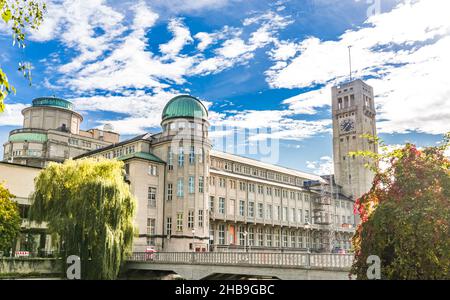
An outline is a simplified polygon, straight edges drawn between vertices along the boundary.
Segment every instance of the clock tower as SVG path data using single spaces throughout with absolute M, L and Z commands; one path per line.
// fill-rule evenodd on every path
M 355 200 L 370 189 L 373 178 L 373 172 L 368 169 L 364 165 L 369 162 L 366 158 L 350 156 L 348 152 L 357 151 L 378 151 L 377 145 L 360 136 L 364 134 L 376 135 L 375 108 L 374 101 L 373 88 L 362 81 L 358 79 L 341 85 L 332 87 L 332 107 L 334 170 L 336 183 L 342 187 L 345 194 L 351 197 Z

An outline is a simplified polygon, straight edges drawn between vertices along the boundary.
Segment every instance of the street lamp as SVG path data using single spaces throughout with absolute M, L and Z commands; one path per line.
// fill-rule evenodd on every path
M 308 222 L 307 221 L 304 225 L 305 229 L 307 229 L 307 252 L 310 253 L 310 242 L 311 244 L 309 230 L 311 228 L 311 224 Z
M 244 251 L 247 252 L 247 236 L 248 232 L 246 231 L 245 230 L 243 234 L 244 236 Z
M 192 229 L 192 250 L 195 251 L 194 243 L 195 233 L 195 229 Z

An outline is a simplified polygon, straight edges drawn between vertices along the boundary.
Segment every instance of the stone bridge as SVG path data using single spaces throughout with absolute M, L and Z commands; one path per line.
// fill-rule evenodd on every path
M 266 253 L 244 252 L 172 252 L 142 253 L 134 252 L 125 266 L 127 271 L 145 270 L 173 272 L 185 279 L 197 280 L 202 279 L 233 279 L 246 277 L 283 279 L 284 280 L 310 280 L 325 279 L 348 280 L 348 276 L 353 259 L 353 254 L 327 254 L 305 253 Z

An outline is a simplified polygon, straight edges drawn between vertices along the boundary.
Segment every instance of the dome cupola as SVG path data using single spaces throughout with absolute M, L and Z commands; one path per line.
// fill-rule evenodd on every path
M 208 116 L 207 110 L 200 100 L 196 98 L 189 95 L 180 95 L 171 99 L 166 105 L 163 110 L 162 115 L 162 121 L 175 118 L 191 118 L 207 120 Z

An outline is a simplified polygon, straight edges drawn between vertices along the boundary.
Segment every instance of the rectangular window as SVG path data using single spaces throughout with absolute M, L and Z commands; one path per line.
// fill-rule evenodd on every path
M 178 180 L 177 187 L 177 196 L 179 197 L 183 197 L 184 195 L 184 183 L 183 178 L 179 178 Z
M 226 183 L 226 180 L 223 178 L 219 178 L 219 186 L 221 187 L 225 187 Z
M 280 247 L 280 234 L 279 229 L 275 229 L 274 236 L 274 243 L 275 247 Z
M 248 231 L 248 246 L 254 246 L 254 228 L 250 227 Z
M 266 246 L 268 247 L 272 247 L 272 230 L 270 229 L 266 229 Z
M 345 216 L 342 216 L 342 224 L 345 224 Z
M 171 235 L 172 231 L 172 219 L 171 217 L 167 217 L 166 224 L 166 233 L 169 237 Z
M 238 228 L 239 244 L 240 245 L 245 245 L 245 241 L 244 230 L 243 226 L 239 226 Z
M 221 197 L 219 197 L 219 213 L 221 214 L 225 214 L 225 198 Z
M 298 223 L 302 223 L 303 222 L 302 213 L 302 209 L 298 209 Z
M 198 225 L 201 229 L 203 226 L 203 210 L 199 210 L 198 213 Z
M 194 226 L 194 211 L 189 211 L 188 214 L 188 228 L 193 228 Z
M 194 146 L 191 146 L 190 149 L 189 158 L 189 162 L 190 164 L 194 164 L 195 162 L 195 150 Z
M 240 200 L 239 205 L 239 215 L 241 216 L 245 216 L 245 202 L 242 200 Z
M 168 168 L 169 170 L 173 170 L 173 153 L 171 147 L 168 147 Z
M 266 219 L 271 220 L 272 220 L 272 205 L 270 204 L 269 203 L 266 207 Z
M 283 243 L 283 247 L 288 247 L 288 232 L 284 231 L 282 231 L 282 237 Z
M 170 201 L 173 199 L 173 185 L 172 183 L 168 183 L 167 188 L 167 200 Z
M 183 213 L 177 213 L 177 231 L 183 231 Z
M 263 218 L 264 209 L 263 208 L 263 203 L 258 203 L 258 216 L 259 218 Z
M 263 186 L 259 185 L 258 186 L 258 194 L 263 194 Z
M 248 216 L 253 218 L 254 216 L 254 202 L 249 202 L 248 205 Z
M 152 187 L 148 187 L 148 207 L 156 207 L 156 188 Z
M 291 247 L 294 248 L 296 247 L 296 237 L 295 232 L 291 232 Z
M 214 196 L 210 196 L 209 199 L 209 207 L 210 211 L 214 212 Z
M 258 228 L 257 230 L 258 234 L 257 238 L 258 240 L 258 246 L 262 246 L 264 245 L 263 234 L 263 230 L 262 228 Z
M 183 147 L 181 147 L 179 148 L 178 161 L 178 165 L 181 167 L 185 166 L 184 165 L 184 151 Z
M 156 222 L 157 221 L 153 218 L 147 218 L 147 245 L 155 245 L 155 238 L 154 236 L 156 232 L 156 226 L 155 228 Z
M 157 167 L 154 165 L 149 165 L 148 171 L 149 175 L 156 176 L 157 174 Z
M 281 206 L 277 206 L 277 220 L 281 221 L 282 219 L 282 215 Z
M 225 243 L 225 225 L 223 224 L 219 224 L 218 228 L 219 236 L 219 243 L 220 245 L 224 245 Z
M 199 193 L 203 193 L 204 189 L 204 178 L 203 176 L 199 176 Z
M 193 176 L 189 176 L 188 183 L 189 189 L 189 193 L 192 194 L 195 192 L 195 177 Z
M 291 222 L 295 222 L 295 208 L 291 208 L 290 220 L 289 221 Z
M 305 210 L 305 223 L 311 222 L 309 220 L 309 210 Z

